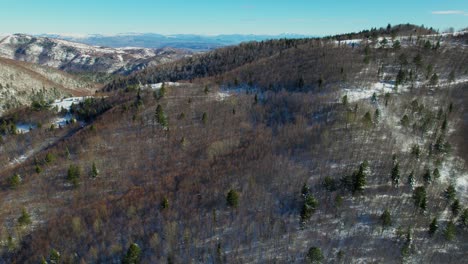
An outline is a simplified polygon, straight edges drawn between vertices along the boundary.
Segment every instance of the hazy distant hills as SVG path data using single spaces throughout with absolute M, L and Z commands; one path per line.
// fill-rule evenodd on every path
M 295 34 L 267 35 L 244 35 L 240 34 L 224 35 L 216 35 L 212 36 L 188 34 L 166 35 L 151 33 L 125 33 L 116 35 L 97 35 L 99 34 L 81 36 L 61 34 L 42 34 L 38 36 L 45 37 L 56 38 L 93 45 L 111 47 L 115 48 L 128 47 L 157 48 L 164 48 L 168 47 L 201 51 L 208 50 L 224 46 L 235 45 L 243 42 L 252 41 L 259 41 L 271 39 L 286 38 L 303 38 L 308 36 Z

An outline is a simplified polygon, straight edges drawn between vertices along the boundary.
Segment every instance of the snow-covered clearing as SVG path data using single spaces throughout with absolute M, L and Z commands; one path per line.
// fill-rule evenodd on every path
M 383 95 L 381 94 L 396 92 L 395 85 L 391 83 L 385 82 L 378 82 L 373 84 L 372 83 L 369 87 L 359 88 L 349 88 L 343 89 L 343 93 L 342 91 L 343 96 L 347 95 L 348 102 L 355 102 L 364 99 L 368 99 L 372 97 L 374 93 L 377 95 Z
M 64 109 L 69 112 L 73 104 L 77 104 L 83 101 L 87 98 L 92 98 L 90 97 L 71 97 L 69 98 L 68 98 L 56 100 L 51 105 L 52 108 L 57 108 L 57 109 L 59 112 L 63 110 Z
M 152 84 L 148 85 L 154 90 L 158 90 L 162 88 L 163 84 L 164 84 L 165 87 L 177 87 L 181 85 L 181 83 L 175 82 L 163 82 L 165 83 L 160 83 Z

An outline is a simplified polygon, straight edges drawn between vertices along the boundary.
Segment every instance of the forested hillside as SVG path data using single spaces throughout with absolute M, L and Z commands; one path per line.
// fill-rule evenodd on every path
M 80 100 L 63 110 L 48 108 L 15 110 L 0 118 L 0 200 L 0 263 L 194 263 L 464 263 L 468 249 L 468 180 L 467 157 L 468 55 L 462 35 L 422 35 L 433 32 L 422 31 L 420 36 L 399 36 L 347 42 L 331 39 L 276 40 L 241 44 L 148 69 L 108 84 L 101 93 Z M 29 124 L 35 128 L 21 134 L 16 133 L 15 124 Z M 59 126 L 42 124 L 64 116 L 68 122 Z

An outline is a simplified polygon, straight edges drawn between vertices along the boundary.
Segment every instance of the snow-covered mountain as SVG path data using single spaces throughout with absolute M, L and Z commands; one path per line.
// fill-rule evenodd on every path
M 29 105 L 34 99 L 46 100 L 46 101 L 72 95 L 79 96 L 94 94 L 97 88 L 94 83 L 90 82 L 53 68 L 30 63 L 17 61 L 0 57 L 0 115 L 4 112 L 10 109 L 25 105 Z
M 171 61 L 189 55 L 189 52 L 170 48 L 159 49 L 139 48 L 111 48 L 95 46 L 58 39 L 20 34 L 13 34 L 2 38 L 0 41 L 0 56 L 11 59 L 39 64 L 52 67 L 69 72 L 88 72 L 114 74 L 128 74 L 134 71 L 138 70 L 161 63 Z

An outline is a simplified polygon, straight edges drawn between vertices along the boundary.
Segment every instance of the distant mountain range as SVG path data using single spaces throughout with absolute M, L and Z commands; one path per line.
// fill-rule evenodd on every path
M 190 55 L 189 51 L 170 48 L 155 49 L 149 48 L 114 48 L 91 45 L 60 39 L 34 36 L 22 34 L 13 34 L 0 39 L 0 57 L 33 63 L 56 68 L 68 72 L 76 73 L 129 74 L 147 67 L 174 60 Z
M 168 47 L 182 49 L 188 49 L 198 51 L 204 51 L 224 46 L 235 45 L 243 42 L 254 41 L 259 41 L 271 39 L 285 38 L 294 39 L 308 37 L 312 36 L 294 34 L 266 35 L 244 35 L 240 34 L 208 36 L 206 35 L 181 34 L 171 35 L 166 35 L 151 33 L 126 33 L 114 35 L 101 35 L 97 34 L 89 35 L 59 34 L 41 34 L 36 36 L 61 39 L 97 46 L 102 46 L 116 48 L 129 47 L 152 48 L 166 48 Z

